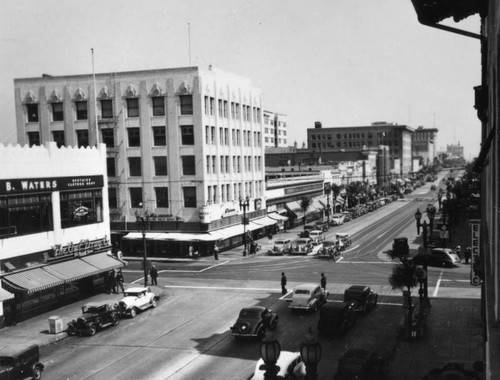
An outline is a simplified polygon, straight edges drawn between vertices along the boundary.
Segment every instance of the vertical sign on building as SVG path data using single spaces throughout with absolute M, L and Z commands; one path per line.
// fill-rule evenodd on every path
M 475 268 L 479 263 L 478 261 L 480 257 L 480 219 L 470 220 L 471 232 L 471 260 L 470 279 L 471 285 L 478 286 L 481 284 L 481 280 L 476 273 Z

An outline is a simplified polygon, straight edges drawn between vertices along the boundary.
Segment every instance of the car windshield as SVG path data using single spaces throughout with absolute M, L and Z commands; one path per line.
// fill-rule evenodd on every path
M 309 290 L 301 289 L 297 289 L 296 291 L 295 289 L 295 294 L 300 294 L 309 295 L 310 293 L 310 291 Z
M 307 244 L 307 241 L 305 240 L 298 240 L 297 243 L 299 245 L 303 245 Z
M 260 316 L 261 312 L 260 310 L 248 309 L 242 309 L 239 316 L 241 317 L 248 318 L 257 318 Z
M 14 366 L 14 359 L 10 357 L 0 357 L 0 366 L 5 367 L 9 367 Z
M 330 247 L 335 245 L 335 243 L 334 242 L 326 241 L 324 243 L 323 241 L 323 246 L 326 247 Z
M 140 292 L 125 292 L 124 296 L 127 297 L 137 297 L 142 293 Z

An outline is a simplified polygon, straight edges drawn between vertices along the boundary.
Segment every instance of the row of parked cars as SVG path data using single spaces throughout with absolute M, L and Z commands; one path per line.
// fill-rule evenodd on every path
M 287 238 L 279 239 L 275 239 L 272 247 L 268 252 L 269 255 L 300 254 L 307 255 L 313 251 L 314 246 L 320 245 L 317 253 L 319 257 L 327 257 L 331 258 L 338 255 L 348 247 L 351 245 L 352 241 L 350 238 L 348 233 L 338 232 L 336 235 L 335 240 L 326 240 L 325 235 L 320 230 L 311 231 L 311 237 L 303 238 L 299 238 L 294 241 Z

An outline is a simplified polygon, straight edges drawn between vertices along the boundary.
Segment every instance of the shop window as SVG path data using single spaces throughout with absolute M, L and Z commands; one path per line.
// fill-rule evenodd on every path
M 37 104 L 28 104 L 26 105 L 27 109 L 27 114 L 28 122 L 38 122 L 39 120 L 39 105 Z
M 78 147 L 88 147 L 89 145 L 89 137 L 88 130 L 76 130 Z
M 195 156 L 182 156 L 182 163 L 183 175 L 194 175 L 196 174 L 195 169 Z
M 168 188 L 166 187 L 155 187 L 156 201 L 156 207 L 161 208 L 167 208 L 169 207 L 168 196 Z
M 56 103 L 52 103 L 52 117 L 53 121 L 63 121 L 64 119 L 63 108 L 63 104 L 62 102 L 58 102 Z
M 158 176 L 164 176 L 168 175 L 167 168 L 167 157 L 165 156 L 155 156 L 154 158 L 153 156 L 155 171 L 155 175 Z
M 139 157 L 130 157 L 128 158 L 129 166 L 129 175 L 132 176 L 140 176 L 142 175 L 141 164 L 141 158 Z
M 61 222 L 62 228 L 68 228 L 76 226 L 103 222 L 102 211 L 102 190 L 86 190 L 88 191 L 64 192 L 60 193 Z
M 127 104 L 127 116 L 130 118 L 135 117 L 139 117 L 139 99 L 137 98 L 131 98 L 126 100 Z
M 111 148 L 115 146 L 114 137 L 114 129 L 110 128 L 103 128 L 105 129 L 101 129 L 102 141 L 105 145 L 106 143 L 107 148 Z
M 58 148 L 59 148 L 65 145 L 65 138 L 64 131 L 53 131 L 52 133 L 53 137 L 53 141 L 56 142 Z
M 0 197 L 0 237 L 18 236 L 49 231 L 53 229 L 51 194 L 40 194 L 39 195 L 19 196 Z
M 129 189 L 131 205 L 132 208 L 141 208 L 142 206 L 142 188 L 138 187 L 133 187 L 129 188 Z
M 163 97 L 154 97 L 152 98 L 153 116 L 165 116 L 165 98 Z
M 179 95 L 180 101 L 180 111 L 181 115 L 192 115 L 193 113 L 193 99 L 192 95 L 181 95 L 180 97 Z
M 113 109 L 112 100 L 110 99 L 100 100 L 101 104 L 101 118 L 106 119 L 114 118 L 113 117 Z
M 129 147 L 140 147 L 140 129 L 138 128 L 127 128 L 128 139 L 128 143 Z
M 29 132 L 27 133 L 28 137 L 28 142 L 30 147 L 35 145 L 38 146 L 40 145 L 40 133 L 38 132 Z
M 196 187 L 183 187 L 184 205 L 184 207 L 195 208 L 197 207 L 196 192 Z
M 166 129 L 163 125 L 158 127 L 153 127 L 153 132 L 154 146 L 166 146 Z
M 87 101 L 77 101 L 79 102 L 75 102 L 76 110 L 76 119 L 79 120 L 87 120 L 88 118 L 88 112 L 87 105 Z

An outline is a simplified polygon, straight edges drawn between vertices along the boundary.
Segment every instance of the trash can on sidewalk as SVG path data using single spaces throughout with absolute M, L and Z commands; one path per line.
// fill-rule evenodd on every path
M 58 316 L 53 316 L 49 317 L 49 333 L 52 334 L 57 334 L 62 332 L 63 330 L 63 321 L 62 317 Z

